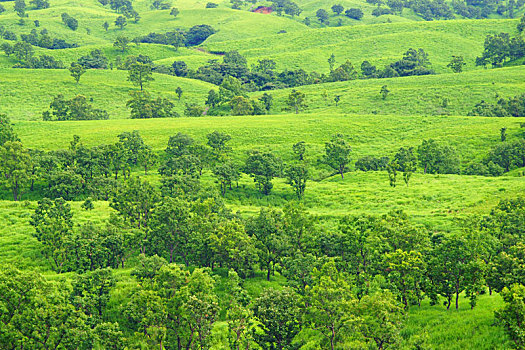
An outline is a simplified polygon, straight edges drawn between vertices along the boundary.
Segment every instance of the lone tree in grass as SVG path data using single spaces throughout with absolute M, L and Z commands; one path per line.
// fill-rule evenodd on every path
M 331 7 L 332 11 L 337 15 L 339 15 L 344 11 L 344 7 L 341 5 L 340 4 L 336 4 Z
M 14 6 L 13 8 L 14 10 L 20 18 L 26 17 L 26 12 L 25 14 L 26 8 L 26 4 L 24 0 L 15 0 Z
M 325 143 L 325 155 L 321 159 L 322 162 L 338 172 L 344 180 L 344 173 L 350 161 L 350 156 L 351 148 L 341 134 L 335 134 L 329 142 Z
M 294 89 L 295 90 L 292 90 L 288 97 L 289 98 L 285 101 L 288 107 L 284 109 L 287 110 L 294 110 L 297 115 L 301 110 L 302 110 L 308 107 L 306 103 L 305 104 L 306 97 L 307 96 L 303 93 Z
M 182 88 L 179 85 L 175 91 L 178 97 L 179 102 L 180 101 L 182 96 L 183 92 Z
M 174 17 L 172 18 L 176 18 L 179 14 L 180 12 L 178 8 L 173 7 L 170 12 L 170 15 Z
M 297 197 L 300 201 L 303 198 L 306 186 L 306 183 L 309 178 L 309 171 L 307 165 L 304 163 L 297 162 L 286 167 L 285 172 L 286 180 L 288 184 L 292 186 Z
M 128 71 L 128 80 L 137 86 L 139 86 L 141 91 L 143 90 L 143 86 L 148 82 L 154 80 L 152 73 L 152 69 L 150 64 L 145 64 L 140 62 L 136 62 L 131 65 Z
M 103 27 L 105 30 L 107 32 L 109 28 L 109 24 L 106 20 L 103 25 Z
M 446 66 L 448 67 L 455 73 L 460 73 L 463 71 L 463 67 L 467 64 L 464 61 L 464 60 L 463 56 L 452 56 L 452 58 L 448 65 Z
M 115 25 L 121 29 L 121 30 L 127 25 L 127 21 L 125 17 L 123 16 L 119 16 L 115 21 Z
M 316 16 L 321 23 L 324 24 L 329 24 L 329 15 L 327 11 L 323 9 L 319 9 L 316 13 Z
M 390 91 L 387 86 L 388 85 L 384 85 L 381 87 L 380 94 L 383 100 L 386 100 L 387 97 L 390 92 Z
M 330 72 L 332 72 L 334 70 L 335 60 L 336 62 L 335 55 L 332 53 L 328 60 L 328 63 L 330 68 Z
M 116 48 L 122 52 L 123 52 L 127 49 L 130 42 L 130 40 L 125 36 L 118 36 L 113 45 Z
M 82 75 L 86 73 L 86 70 L 84 66 L 76 62 L 73 62 L 69 68 L 70 74 L 73 77 L 77 84 L 78 84 Z
M 341 97 L 340 95 L 336 95 L 334 98 L 334 102 L 336 103 L 336 107 L 337 107 L 339 102 L 340 102 Z

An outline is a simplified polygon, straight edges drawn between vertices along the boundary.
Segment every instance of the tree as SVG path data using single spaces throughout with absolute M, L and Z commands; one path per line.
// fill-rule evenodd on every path
M 289 248 L 289 239 L 284 229 L 284 221 L 281 213 L 276 210 L 262 208 L 258 216 L 248 219 L 246 223 L 246 232 L 252 237 L 256 239 L 256 247 L 260 262 L 265 268 L 267 272 L 267 279 L 269 282 L 271 273 L 275 266 L 286 253 Z
M 213 174 L 217 177 L 220 187 L 221 196 L 225 195 L 228 188 L 231 189 L 232 187 L 232 183 L 240 179 L 240 171 L 239 167 L 234 164 L 234 163 L 230 161 L 224 162 L 219 162 L 213 170 Z
M 145 64 L 140 62 L 136 62 L 131 65 L 128 71 L 128 81 L 132 82 L 134 85 L 139 86 L 141 91 L 143 90 L 143 86 L 148 82 L 155 80 L 152 75 L 152 69 L 150 64 Z
M 305 157 L 304 158 L 306 151 L 306 143 L 303 141 L 299 141 L 301 142 L 298 142 L 292 146 L 293 151 L 297 156 L 299 161 L 303 161 Z
M 292 341 L 301 329 L 301 325 L 300 318 L 301 316 L 296 297 L 292 292 L 285 289 L 283 290 L 265 289 L 259 297 L 254 301 L 253 310 L 255 316 L 260 323 L 258 326 L 260 332 L 254 332 L 255 341 L 264 349 L 277 349 L 282 350 L 292 348 Z
M 259 99 L 264 105 L 264 106 L 266 110 L 268 114 L 269 113 L 273 103 L 273 96 L 265 92 Z
M 132 226 L 141 229 L 146 229 L 149 225 L 152 215 L 152 211 L 158 200 L 158 194 L 155 188 L 147 182 L 135 177 L 132 177 L 121 186 L 115 196 L 111 198 L 110 207 L 116 210 L 121 217 Z
M 68 14 L 67 13 L 63 13 L 61 16 L 63 23 L 72 30 L 74 31 L 78 29 L 78 20 L 72 17 Z
M 106 20 L 103 24 L 103 27 L 105 30 L 107 32 L 109 28 L 109 24 Z
M 437 296 L 441 294 L 446 300 L 445 304 L 448 310 L 455 294 L 455 305 L 457 310 L 459 307 L 459 296 L 464 290 L 471 300 L 471 307 L 475 306 L 475 301 L 482 288 L 484 282 L 483 278 L 484 272 L 483 263 L 480 258 L 479 238 L 470 236 L 467 234 L 455 234 L 446 238 L 439 244 L 435 248 L 431 253 L 431 258 L 428 264 L 428 274 L 432 286 L 427 293 L 433 302 L 437 303 Z
M 111 268 L 104 268 L 95 270 L 79 276 L 73 283 L 73 289 L 71 294 L 72 304 L 78 309 L 85 313 L 88 318 L 88 324 L 95 325 L 102 322 L 105 311 L 110 298 L 110 291 L 115 285 L 115 278 L 113 277 Z
M 115 41 L 113 45 L 116 48 L 123 52 L 127 49 L 130 41 L 129 40 L 126 36 L 118 36 Z
M 393 170 L 400 171 L 403 173 L 403 179 L 407 187 L 410 179 L 412 175 L 417 169 L 417 159 L 414 153 L 414 149 L 411 147 L 407 148 L 401 147 L 395 155 L 393 160 L 391 163 L 391 167 L 397 167 Z
M 336 104 L 337 107 L 338 105 L 339 101 L 340 103 L 341 95 L 337 95 L 334 97 L 334 101 Z
M 194 46 L 199 45 L 216 32 L 211 26 L 207 25 L 195 25 L 188 30 L 185 34 L 186 40 L 186 46 Z
M 14 10 L 20 18 L 26 17 L 26 12 L 25 14 L 26 9 L 26 5 L 24 0 L 15 0 L 14 6 Z
M 240 81 L 234 77 L 230 76 L 226 76 L 223 80 L 219 87 L 219 94 L 221 102 L 228 102 L 235 97 L 239 96 L 242 97 L 247 97 L 243 89 Z
M 318 9 L 316 13 L 316 16 L 321 23 L 325 24 L 329 24 L 329 15 L 327 11 L 323 9 Z
M 34 9 L 44 9 L 49 8 L 49 1 L 47 0 L 31 0 L 30 3 L 32 5 L 36 8 Z
M 517 26 L 517 30 L 521 33 L 525 30 L 525 14 L 521 17 L 520 21 Z
M 373 294 L 364 296 L 360 301 L 356 308 L 356 313 L 358 317 L 355 322 L 355 327 L 363 336 L 367 340 L 375 343 L 377 349 L 381 350 L 387 348 L 397 343 L 399 339 L 399 334 L 403 324 L 404 318 L 403 313 L 403 309 L 395 299 L 389 292 L 378 292 Z
M 505 303 L 504 307 L 501 309 L 496 311 L 495 314 L 498 323 L 502 325 L 507 334 L 514 343 L 517 349 L 521 349 L 525 347 L 525 335 L 523 331 L 525 324 L 525 286 L 520 284 L 515 284 L 509 287 L 511 288 L 505 287 L 501 294 Z
M 125 17 L 123 16 L 118 16 L 115 21 L 115 26 L 119 27 L 121 30 L 127 25 L 127 21 Z
M 424 173 L 437 174 L 458 174 L 460 170 L 460 160 L 455 149 L 449 146 L 438 143 L 432 139 L 424 140 L 417 150 L 419 163 L 424 169 Z
M 122 315 L 127 322 L 129 328 L 137 332 L 137 335 L 142 337 L 151 348 L 158 348 L 163 349 L 162 345 L 166 335 L 167 312 L 165 303 L 159 295 L 155 291 L 149 290 L 137 289 L 132 295 L 122 311 Z
M 4 42 L 1 46 L 1 48 L 8 57 L 12 54 L 14 53 L 14 46 L 6 42 Z
M 351 322 L 353 310 L 356 299 L 351 293 L 352 288 L 348 282 L 345 275 L 337 270 L 335 263 L 333 261 L 323 265 L 320 271 L 314 268 L 313 275 L 313 280 L 307 291 L 305 298 L 308 305 L 306 309 L 306 319 L 309 326 L 316 332 L 320 333 L 329 344 L 322 347 L 332 350 L 339 349 L 351 332 Z
M 500 136 L 501 142 L 505 142 L 507 137 L 506 132 L 507 128 L 505 127 L 504 127 L 500 129 Z
M 420 304 L 422 298 L 424 277 L 426 265 L 420 252 L 412 251 L 407 252 L 397 248 L 396 252 L 387 253 L 384 258 L 384 262 L 387 272 L 388 270 L 387 278 L 395 287 L 406 309 L 408 309 L 410 304 L 416 303 Z
M 190 221 L 191 217 L 190 211 L 187 203 L 179 199 L 167 197 L 160 204 L 153 213 L 151 229 L 152 233 L 151 239 L 151 243 L 154 248 L 154 252 L 160 255 L 168 258 L 170 263 L 176 262 L 180 257 L 187 266 L 190 262 L 190 252 L 195 248 L 196 244 Z
M 294 89 L 293 89 L 288 96 L 287 100 L 286 101 L 287 106 L 286 110 L 294 110 L 296 114 L 297 114 L 304 109 L 308 107 L 305 100 L 306 100 L 306 95 L 303 93 Z
M 336 4 L 331 7 L 331 8 L 333 12 L 337 15 L 339 15 L 344 11 L 344 7 L 343 6 L 339 4 Z
M 0 114 L 0 146 L 3 146 L 6 142 L 10 141 L 14 142 L 15 141 L 19 141 L 19 139 L 13 129 L 10 119 L 4 114 Z
M 31 169 L 31 158 L 29 152 L 23 148 L 23 145 L 17 141 L 6 141 L 0 148 L 0 184 L 12 192 L 14 201 L 18 201 L 23 190 L 30 183 Z
M 177 87 L 175 91 L 177 95 L 179 102 L 182 96 L 183 92 L 183 91 L 181 87 L 179 87 L 181 86 Z
M 251 100 L 242 96 L 236 96 L 232 98 L 231 98 L 230 102 L 229 102 L 231 110 L 232 115 L 252 115 L 254 112 L 253 104 L 252 104 Z
M 350 161 L 350 156 L 351 148 L 341 134 L 337 134 L 332 137 L 330 141 L 325 143 L 325 154 L 321 159 L 322 162 L 330 167 L 335 170 L 341 175 L 342 179 L 344 179 L 344 175 L 346 168 Z
M 363 16 L 363 13 L 361 9 L 355 8 L 350 8 L 345 11 L 345 16 L 357 20 L 361 20 Z
M 387 97 L 390 92 L 390 91 L 387 86 L 388 85 L 384 85 L 381 87 L 380 94 L 383 100 L 386 100 Z
M 213 89 L 211 89 L 208 93 L 207 99 L 205 103 L 205 105 L 209 106 L 212 108 L 214 108 L 220 101 L 219 94 Z
M 336 63 L 335 55 L 332 53 L 328 60 L 329 68 L 331 73 L 334 69 L 335 61 Z
M 20 41 L 15 43 L 13 47 L 13 53 L 18 60 L 28 61 L 32 58 L 34 54 L 34 50 L 31 44 L 30 44 L 26 42 L 20 42 Z
M 30 223 L 35 229 L 35 236 L 42 245 L 42 250 L 45 257 L 52 261 L 52 269 L 59 273 L 62 272 L 67 261 L 67 245 L 71 238 L 73 233 L 73 227 L 71 207 L 61 197 L 52 201 L 49 199 L 45 198 L 39 201 L 34 213 L 31 217 Z
M 69 68 L 70 74 L 73 77 L 77 84 L 78 84 L 82 75 L 86 73 L 86 69 L 83 66 L 76 62 L 73 62 Z
M 303 198 L 305 189 L 306 187 L 306 183 L 309 177 L 309 173 L 308 168 L 305 164 L 301 163 L 293 164 L 286 167 L 285 172 L 286 179 L 288 184 L 292 186 L 298 199 L 300 200 Z
M 212 154 L 216 161 L 220 161 L 225 158 L 227 153 L 231 151 L 231 147 L 227 146 L 227 144 L 231 139 L 231 135 L 215 131 L 206 135 L 207 139 L 208 139 L 207 144 L 211 149 Z
M 272 179 L 279 174 L 279 166 L 280 166 L 278 158 L 273 154 L 269 152 L 250 151 L 245 163 L 244 172 L 254 178 L 254 181 L 261 192 L 266 195 L 270 194 L 272 187 L 273 189 Z
M 448 63 L 447 67 L 448 67 L 455 73 L 460 73 L 463 71 L 463 67 L 467 64 L 464 61 L 464 60 L 463 56 L 452 56 L 452 58 L 450 62 Z

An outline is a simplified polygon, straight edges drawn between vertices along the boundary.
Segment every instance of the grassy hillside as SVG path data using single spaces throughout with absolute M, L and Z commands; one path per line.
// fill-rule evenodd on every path
M 453 115 L 466 115 L 481 100 L 494 102 L 500 97 L 510 97 L 525 92 L 525 65 L 507 68 L 466 72 L 459 74 L 450 73 L 430 76 L 359 80 L 318 85 L 302 86 L 298 89 L 306 94 L 308 107 L 304 112 L 308 114 L 320 113 L 339 114 Z M 0 69 L 3 78 L 0 82 L 0 89 L 7 92 L 0 96 L 0 112 L 8 114 L 14 120 L 40 120 L 42 113 L 56 94 L 61 93 L 68 97 L 80 94 L 93 98 L 94 107 L 107 109 L 111 119 L 129 119 L 129 111 L 125 106 L 129 92 L 136 89 L 127 79 L 127 72 L 115 70 L 90 70 L 81 79 L 80 84 L 76 84 L 67 70 L 32 70 L 5 68 Z M 170 99 L 175 103 L 176 111 L 183 115 L 185 103 L 204 104 L 208 91 L 218 87 L 201 81 L 158 74 L 154 74 L 155 81 L 148 85 L 148 90 L 154 95 L 161 95 Z M 275 100 L 271 112 L 275 114 L 288 113 L 283 110 L 290 89 L 270 91 Z M 130 53 L 145 53 L 152 47 L 153 58 L 158 45 L 142 45 L 137 48 L 131 48 Z M 386 100 L 382 99 L 379 93 L 383 85 L 387 85 L 390 92 Z M 184 92 L 180 103 L 176 97 L 175 89 L 180 86 Z M 75 50 L 61 51 L 65 56 L 72 57 Z M 334 100 L 335 95 L 340 95 L 341 100 L 336 107 Z M 157 62 L 172 64 L 171 58 Z M 259 97 L 261 92 L 253 93 L 253 97 Z
M 436 75 L 383 79 L 357 80 L 297 87 L 306 94 L 308 107 L 298 115 L 283 109 L 291 89 L 268 91 L 274 97 L 270 115 L 132 120 L 126 104 L 130 92 L 138 89 L 127 80 L 128 72 L 120 70 L 89 70 L 76 85 L 68 70 L 39 70 L 10 68 L 18 61 L 0 51 L 0 112 L 9 115 L 25 148 L 49 151 L 68 148 L 74 135 L 79 135 L 86 146 L 115 143 L 119 133 L 136 130 L 154 151 L 162 155 L 170 137 L 180 132 L 194 137 L 199 144 L 205 144 L 207 134 L 216 131 L 230 134 L 233 161 L 243 165 L 248 150 L 271 150 L 286 164 L 293 160 L 292 144 L 306 141 L 306 158 L 311 170 L 303 202 L 308 212 L 320 218 L 320 229 L 331 234 L 341 216 L 362 214 L 379 215 L 397 209 L 405 211 L 415 223 L 423 225 L 428 233 L 448 234 L 461 231 L 458 220 L 472 214 L 486 214 L 500 201 L 525 193 L 523 167 L 499 177 L 423 174 L 422 168 L 415 172 L 407 187 L 399 174 L 396 187 L 390 187 L 387 171 L 367 172 L 355 171 L 353 163 L 362 156 L 392 157 L 400 147 L 417 147 L 423 140 L 434 139 L 457 148 L 462 167 L 482 160 L 494 146 L 502 144 L 500 130 L 505 127 L 509 143 L 525 136 L 525 118 L 499 118 L 465 117 L 475 104 L 483 100 L 490 101 L 525 93 L 525 66 L 516 61 L 513 67 L 487 70 L 474 65 L 475 58 L 481 54 L 485 35 L 503 32 L 515 33 L 518 19 L 457 20 L 425 22 L 406 8 L 402 14 L 375 17 L 370 14 L 375 7 L 364 0 L 338 0 L 346 8 L 360 8 L 365 12 L 362 22 L 334 15 L 330 9 L 334 3 L 326 0 L 297 0 L 303 11 L 299 17 L 264 15 L 250 12 L 253 3 L 244 4 L 242 10 L 232 10 L 230 0 L 213 0 L 219 8 L 205 9 L 208 0 L 171 0 L 181 13 L 174 19 L 169 10 L 158 11 L 151 8 L 152 0 L 134 0 L 133 5 L 142 18 L 136 24 L 131 18 L 123 31 L 113 26 L 117 13 L 95 0 L 50 0 L 51 8 L 33 11 L 27 0 L 28 8 L 25 25 L 19 25 L 12 1 L 0 2 L 8 10 L 0 16 L 0 25 L 18 35 L 46 28 L 52 37 L 79 44 L 79 48 L 59 50 L 35 48 L 36 54 L 50 55 L 68 64 L 98 48 L 113 62 L 128 55 L 148 55 L 155 63 L 169 66 L 176 60 L 183 60 L 193 70 L 213 59 L 221 59 L 219 53 L 237 49 L 251 65 L 266 57 L 275 60 L 278 71 L 298 68 L 321 73 L 329 73 L 328 59 L 333 52 L 338 66 L 349 59 L 358 70 L 362 61 L 367 60 L 379 68 L 400 59 L 408 48 L 423 48 L 428 54 Z M 412 307 L 406 316 L 400 348 L 457 349 L 505 349 L 510 347 L 502 328 L 494 325 L 494 311 L 503 305 L 500 295 L 481 295 L 475 309 L 471 310 L 466 299 L 461 298 L 460 311 L 446 311 L 442 305 L 431 306 L 426 299 L 420 308 Z M 23 193 L 21 202 L 11 202 L 12 193 L 0 187 L 0 263 L 12 263 L 22 268 L 41 271 L 50 280 L 72 280 L 73 274 L 56 275 L 40 251 L 42 246 L 33 235 L 34 229 L 28 222 L 48 184 L 41 177 L 34 192 Z M 236 185 L 224 195 L 224 202 L 228 208 L 245 218 L 268 206 L 280 208 L 297 198 L 285 178 L 275 178 L 271 195 L 263 195 L 256 189 L 253 179 L 244 173 Z M 204 105 L 209 90 L 218 86 L 197 80 L 154 74 L 155 80 L 146 85 L 147 92 L 170 99 L 181 117 L 186 104 Z M 131 38 L 152 32 L 163 33 L 200 24 L 212 25 L 217 31 L 198 47 L 178 48 L 153 44 L 132 44 L 123 54 L 113 47 L 114 39 L 121 35 Z M 96 121 L 42 122 L 42 114 L 57 93 L 69 98 L 81 94 L 92 100 L 93 107 L 108 110 L 110 120 Z M 342 133 L 352 148 L 350 170 L 343 179 L 317 160 L 325 153 L 325 143 L 336 133 Z M 130 271 L 139 261 L 133 255 L 125 268 L 116 270 L 117 286 L 112 293 L 109 305 L 113 313 L 128 301 L 129 293 L 137 284 Z M 71 203 L 75 226 L 90 221 L 103 224 L 113 212 L 108 202 L 96 201 L 93 212 L 82 209 L 83 192 Z M 257 271 L 243 283 L 248 293 L 255 297 L 266 287 L 280 288 L 287 283 L 279 265 L 271 281 L 266 281 L 263 271 Z M 224 309 L 214 328 L 214 350 L 227 349 L 227 325 Z M 453 75 L 447 67 L 452 55 L 463 55 L 467 64 L 463 73 Z M 214 270 L 220 298 L 227 294 L 225 283 L 226 267 Z M 156 187 L 162 178 L 155 168 L 146 177 L 138 167 L 133 169 L 133 176 L 142 176 Z M 65 12 L 79 20 L 79 28 L 74 32 L 63 24 L 60 17 Z M 330 12 L 330 27 L 321 25 L 314 17 L 320 7 Z M 217 187 L 217 180 L 209 169 L 205 169 L 201 179 L 204 185 Z M 379 92 L 386 84 L 391 93 L 383 101 Z M 179 86 L 183 91 L 182 100 L 178 100 L 175 91 Z M 313 19 L 310 28 L 303 23 L 305 16 Z M 250 92 L 250 98 L 259 98 L 263 92 Z M 102 26 L 106 21 L 111 25 L 107 32 Z M 35 27 L 34 20 L 40 21 L 40 28 Z M 335 96 L 342 98 L 336 107 Z
M 125 107 L 131 91 L 136 91 L 136 87 L 127 81 L 127 71 L 114 70 L 110 71 L 90 70 L 84 75 L 78 85 L 69 75 L 69 70 L 28 70 L 22 69 L 0 68 L 0 73 L 3 77 L 0 81 L 0 89 L 6 92 L 0 95 L 0 113 L 6 113 L 14 120 L 41 120 L 43 111 L 48 109 L 53 97 L 60 93 L 69 98 L 81 94 L 89 98 L 93 98 L 93 106 L 107 110 L 111 119 L 118 119 L 129 118 L 129 110 Z M 159 94 L 172 100 L 175 104 L 175 110 L 182 115 L 185 103 L 202 103 L 203 97 L 214 85 L 196 80 L 192 80 L 165 75 L 154 74 L 155 80 L 148 85 L 148 90 L 154 97 Z M 174 91 L 180 86 L 184 90 L 183 96 L 179 102 Z
M 304 113 L 364 113 L 414 115 L 467 115 L 480 100 L 495 102 L 502 97 L 506 98 L 515 96 L 525 92 L 525 66 L 517 66 L 508 68 L 471 71 L 458 74 L 451 73 L 416 77 L 404 77 L 388 79 L 377 79 L 359 80 L 298 87 L 297 89 L 306 94 L 308 107 Z M 291 89 L 283 89 L 272 92 L 275 101 L 273 112 L 282 114 Z M 382 85 L 387 85 L 390 92 L 384 101 L 380 94 Z M 334 96 L 340 96 L 340 102 L 336 105 Z M 262 93 L 254 93 L 255 97 Z
M 416 22 L 392 23 L 362 26 L 351 26 L 332 28 L 324 28 L 323 30 L 311 29 L 305 32 L 288 33 L 258 38 L 231 41 L 227 43 L 204 43 L 209 50 L 225 51 L 235 49 L 253 61 L 262 58 L 271 58 L 277 62 L 278 69 L 302 68 L 308 71 L 314 70 L 323 73 L 329 72 L 328 58 L 334 53 L 337 64 L 342 64 L 348 59 L 357 67 L 362 61 L 367 60 L 380 68 L 401 58 L 403 53 L 410 48 L 423 48 L 428 54 L 433 67 L 439 73 L 448 71 L 447 65 L 453 55 L 463 55 L 467 64 L 465 70 L 475 70 L 474 59 L 482 53 L 484 39 L 487 34 L 516 31 L 517 20 L 450 20 L 448 21 Z

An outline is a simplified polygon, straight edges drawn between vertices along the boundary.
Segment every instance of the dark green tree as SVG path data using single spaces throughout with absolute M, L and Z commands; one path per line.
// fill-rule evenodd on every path
M 347 143 L 343 135 L 339 134 L 335 134 L 330 141 L 325 143 L 325 155 L 320 159 L 323 163 L 329 166 L 336 171 L 341 175 L 342 179 L 344 179 L 344 174 L 350 161 L 350 157 L 351 147 Z

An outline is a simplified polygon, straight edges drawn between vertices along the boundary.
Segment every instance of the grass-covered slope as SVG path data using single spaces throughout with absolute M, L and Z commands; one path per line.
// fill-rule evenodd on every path
M 507 68 L 470 71 L 458 74 L 452 73 L 422 76 L 416 76 L 385 79 L 371 79 L 303 86 L 296 88 L 306 94 L 308 107 L 303 111 L 307 113 L 327 113 L 360 114 L 373 113 L 377 114 L 422 115 L 466 115 L 482 100 L 493 103 L 502 98 L 512 97 L 525 92 L 525 65 Z M 283 89 L 272 92 L 275 102 L 273 112 L 278 113 L 286 113 L 283 109 L 291 89 Z M 390 92 L 384 101 L 380 93 L 383 85 L 387 85 Z M 334 96 L 340 96 L 340 101 L 335 105 Z M 255 97 L 262 93 L 254 93 Z
M 48 109 L 51 101 L 58 94 L 62 94 L 67 98 L 72 98 L 78 94 L 85 95 L 88 99 L 93 98 L 92 104 L 97 108 L 107 109 L 111 119 L 120 119 L 129 118 L 130 112 L 126 105 L 131 91 L 137 91 L 136 87 L 127 81 L 128 71 L 114 70 L 90 70 L 83 76 L 78 84 L 70 77 L 68 70 L 40 70 L 0 68 L 0 73 L 3 77 L 0 81 L 0 113 L 6 113 L 14 120 L 42 120 L 42 112 Z M 148 91 L 155 97 L 160 95 L 172 100 L 175 105 L 175 110 L 182 115 L 185 107 L 185 103 L 202 103 L 203 98 L 213 85 L 201 81 L 175 77 L 167 75 L 154 74 L 155 80 L 148 85 Z M 182 101 L 178 101 L 175 91 L 180 86 L 183 90 Z
M 275 60 L 279 69 L 303 68 L 308 71 L 313 70 L 324 73 L 329 71 L 328 59 L 333 52 L 339 65 L 348 60 L 358 67 L 364 59 L 381 68 L 386 64 L 399 60 L 404 52 L 410 48 L 423 48 L 428 55 L 434 69 L 440 73 L 448 71 L 447 65 L 453 55 L 463 55 L 467 64 L 465 70 L 476 69 L 474 59 L 482 53 L 485 35 L 503 32 L 515 32 L 517 20 L 450 20 L 448 21 L 416 22 L 390 23 L 362 26 L 349 26 L 319 29 L 310 29 L 306 32 L 285 33 L 271 36 L 220 43 L 206 42 L 205 46 L 211 50 L 224 51 L 235 49 L 253 61 L 262 58 L 270 58 Z

